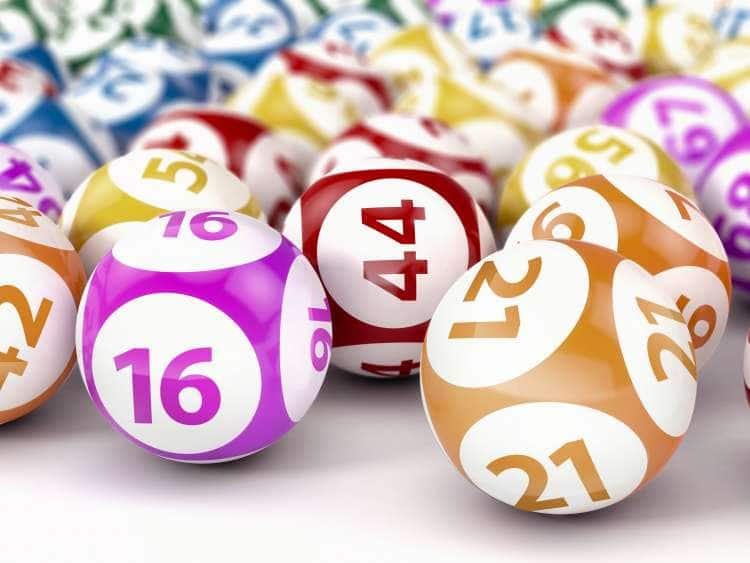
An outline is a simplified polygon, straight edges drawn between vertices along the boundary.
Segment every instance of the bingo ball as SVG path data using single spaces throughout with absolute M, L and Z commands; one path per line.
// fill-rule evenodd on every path
M 486 162 L 498 187 L 502 186 L 507 175 L 517 163 L 539 139 L 542 125 L 515 97 L 503 88 L 478 76 L 451 77 L 446 75 L 432 75 L 412 84 L 395 106 L 396 111 L 431 117 L 445 123 L 462 136 L 477 154 Z
M 304 74 L 288 73 L 275 65 L 267 65 L 256 77 L 239 88 L 227 102 L 227 108 L 258 120 L 271 129 L 287 145 L 302 173 L 307 174 L 318 154 L 338 135 L 359 120 L 360 115 L 356 105 L 335 83 L 323 82 Z
M 646 16 L 645 40 L 642 49 L 649 70 L 654 73 L 676 73 L 685 71 L 707 56 L 718 41 L 717 35 L 708 19 L 690 7 L 682 6 L 676 3 L 653 6 L 649 9 Z
M 734 286 L 744 294 L 750 294 L 750 166 L 747 161 L 750 156 L 750 127 L 745 127 L 727 142 L 696 184 L 696 190 L 702 209 L 718 233 L 729 257 Z
M 373 157 L 384 157 L 416 160 L 435 167 L 450 176 L 470 193 L 487 214 L 494 208 L 494 190 L 492 177 L 483 160 L 461 136 L 441 122 L 428 117 L 393 113 L 387 113 L 374 116 L 362 121 L 338 137 L 319 158 L 311 173 L 309 185 L 339 165 Z
M 366 55 L 372 50 L 384 42 L 399 29 L 399 24 L 387 15 L 376 10 L 363 7 L 353 6 L 337 10 L 323 18 L 307 31 L 306 38 L 344 45 L 361 55 Z
M 392 87 L 386 76 L 367 65 L 365 59 L 347 47 L 334 42 L 309 42 L 296 43 L 296 44 L 280 51 L 266 62 L 260 72 L 275 73 L 266 66 L 274 66 L 275 72 L 290 75 L 305 76 L 324 84 L 334 84 L 341 95 L 354 106 L 359 114 L 368 115 L 385 111 L 392 105 Z
M 529 206 L 550 191 L 580 178 L 597 174 L 616 174 L 637 175 L 653 179 L 669 186 L 692 199 L 694 195 L 692 188 L 680 169 L 670 157 L 653 142 L 640 134 L 616 127 L 595 125 L 564 131 L 547 139 L 532 149 L 512 173 L 505 185 L 497 218 L 497 226 L 504 231 L 512 227 Z
M 85 283 L 85 274 L 79 257 L 58 227 L 38 210 L 24 200 L 0 191 L 0 425 L 16 419 L 34 410 L 56 393 L 75 363 L 75 325 L 76 311 Z
M 579 240 L 604 246 L 639 264 L 648 271 L 670 296 L 686 320 L 699 368 L 705 365 L 717 348 L 725 331 L 730 307 L 732 287 L 727 256 L 719 238 L 708 220 L 691 200 L 662 184 L 642 177 L 608 174 L 581 178 L 542 197 L 520 218 L 508 237 L 507 245 L 529 240 L 550 238 Z
M 441 73 L 449 74 L 478 72 L 478 67 L 458 40 L 436 25 L 427 23 L 405 27 L 371 51 L 368 58 L 374 67 L 390 76 L 399 89 L 403 90 L 412 82 L 418 81 L 423 77 Z
M 11 146 L 0 143 L 0 196 L 17 197 L 22 198 L 54 221 L 58 220 L 62 210 L 64 199 L 61 187 L 48 171 L 27 154 Z
M 115 139 L 120 152 L 124 152 L 131 141 L 161 110 L 174 104 L 202 102 L 206 100 L 207 88 L 196 88 L 194 83 L 187 80 L 182 80 L 171 73 L 159 72 L 148 67 L 108 53 L 97 60 L 82 74 L 79 80 L 65 96 L 67 100 L 81 111 L 87 113 L 108 127 Z
M 419 367 L 419 352 L 428 322 L 443 293 L 457 277 L 496 246 L 488 223 L 475 201 L 458 183 L 442 172 L 421 163 L 405 160 L 372 158 L 341 165 L 312 185 L 295 204 L 287 218 L 283 233 L 304 252 L 320 276 L 326 291 L 336 331 L 333 342 L 332 362 L 342 369 L 365 376 L 386 378 L 403 377 L 416 373 Z
M 423 348 L 421 372 L 422 395 L 427 416 L 442 449 L 462 475 L 486 494 L 521 510 L 554 514 L 587 513 L 619 502 L 652 480 L 672 456 L 688 427 L 694 407 L 697 375 L 688 327 L 672 299 L 648 273 L 633 262 L 601 246 L 575 241 L 530 241 L 493 254 L 466 272 L 447 292 L 432 317 Z
M 732 96 L 743 108 L 746 115 L 750 114 L 750 37 L 743 38 L 723 43 L 717 46 L 708 57 L 704 58 L 700 63 L 691 69 L 691 73 L 709 81 L 729 92 Z M 750 9 L 747 14 L 750 16 Z
M 267 58 L 280 49 L 290 44 L 297 36 L 298 30 L 292 14 L 284 2 L 273 0 L 214 0 L 203 12 L 204 30 L 202 44 L 202 50 L 212 67 L 222 89 L 230 91 L 253 75 Z
M 91 278 L 82 301 L 77 326 L 77 346 L 83 380 L 96 407 L 115 429 L 144 450 L 167 459 L 196 463 L 213 463 L 241 458 L 265 448 L 283 436 L 304 416 L 322 385 L 329 361 L 331 340 L 331 316 L 322 286 L 309 263 L 296 247 L 267 225 L 238 213 L 223 211 L 178 211 L 162 215 L 118 242 L 102 261 Z
M 172 149 L 148 149 L 129 153 L 108 163 L 91 174 L 78 188 L 63 209 L 61 226 L 81 256 L 87 272 L 91 273 L 96 265 L 120 238 L 139 228 L 142 223 L 167 212 L 186 209 L 213 208 L 235 211 L 257 218 L 264 219 L 260 206 L 247 185 L 221 165 L 201 155 Z
M 169 148 L 203 155 L 227 168 L 244 182 L 257 199 L 271 226 L 281 228 L 284 219 L 294 201 L 302 191 L 302 182 L 292 156 L 284 145 L 267 128 L 257 121 L 239 114 L 216 108 L 193 107 L 169 111 L 163 114 L 137 137 L 131 146 L 131 150 L 155 148 Z
M 554 132 L 569 128 L 591 124 L 597 120 L 602 110 L 616 97 L 619 90 L 619 83 L 598 66 L 582 56 L 546 41 L 539 41 L 532 47 L 514 49 L 501 58 L 488 74 L 489 78 L 509 89 L 541 122 L 544 130 Z
M 43 166 L 60 183 L 65 195 L 69 195 L 82 179 L 106 160 L 114 156 L 116 150 L 109 132 L 98 122 L 91 119 L 64 99 L 55 96 L 55 88 L 42 74 L 25 65 L 12 63 L 0 65 L 4 77 L 0 82 L 0 107 L 5 109 L 0 114 L 0 142 L 12 145 L 28 154 Z
M 690 181 L 694 182 L 706 166 L 716 155 L 724 142 L 736 132 L 746 121 L 742 108 L 727 92 L 700 78 L 683 76 L 653 78 L 636 84 L 624 92 L 605 109 L 600 119 L 603 123 L 620 127 L 643 134 L 664 149 L 682 169 Z

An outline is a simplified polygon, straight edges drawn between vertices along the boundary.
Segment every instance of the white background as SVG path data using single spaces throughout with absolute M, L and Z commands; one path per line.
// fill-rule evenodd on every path
M 464 481 L 435 444 L 422 411 L 417 381 L 369 381 L 332 370 L 316 404 L 300 425 L 278 444 L 252 458 L 220 466 L 192 466 L 159 460 L 137 449 L 115 433 L 94 409 L 76 372 L 58 396 L 36 413 L 0 428 L 0 562 L 222 562 L 226 561 L 375 562 L 621 561 L 630 563 L 642 559 L 668 561 L 747 561 L 750 553 L 750 414 L 741 383 L 741 362 L 746 330 L 750 325 L 750 302 L 735 301 L 729 329 L 719 352 L 702 374 L 695 417 L 685 442 L 663 474 L 634 497 L 603 511 L 577 517 L 555 517 L 525 514 L 495 502 Z

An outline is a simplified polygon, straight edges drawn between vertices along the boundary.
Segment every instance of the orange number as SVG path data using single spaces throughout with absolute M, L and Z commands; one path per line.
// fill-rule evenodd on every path
M 654 333 L 648 338 L 647 345 L 648 357 L 656 380 L 660 382 L 669 378 L 663 365 L 662 352 L 669 352 L 681 362 L 695 380 L 697 376 L 695 360 L 683 350 L 676 342 L 666 335 L 661 333 Z M 657 316 L 682 323 L 684 319 L 679 311 L 671 309 L 641 298 L 636 298 L 637 303 L 642 313 L 649 323 L 654 325 L 658 324 Z
M 585 232 L 585 223 L 581 217 L 573 213 L 563 213 L 553 218 L 545 225 L 543 224 L 548 215 L 556 209 L 560 208 L 560 203 L 553 203 L 540 214 L 535 221 L 532 227 L 532 235 L 534 239 L 555 238 L 554 231 L 556 227 L 563 226 L 569 228 L 570 234 L 567 238 L 575 240 L 582 240 Z
M 30 227 L 37 227 L 39 226 L 34 217 L 42 216 L 41 212 L 34 209 L 32 205 L 19 198 L 8 196 L 0 196 L 0 200 L 7 201 L 21 206 L 15 209 L 0 209 L 0 219 L 18 223 Z

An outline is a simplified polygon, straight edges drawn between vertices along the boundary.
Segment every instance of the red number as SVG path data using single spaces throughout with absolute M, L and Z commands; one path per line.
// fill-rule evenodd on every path
M 415 251 L 404 252 L 402 260 L 387 260 L 365 261 L 363 265 L 363 274 L 365 279 L 376 285 L 402 301 L 415 301 L 417 297 L 417 274 L 428 274 L 428 265 L 426 260 L 417 260 Z M 402 275 L 404 279 L 403 288 L 384 278 L 383 275 Z
M 414 207 L 413 200 L 401 200 L 401 207 L 362 208 L 362 223 L 389 238 L 400 244 L 415 244 L 415 221 L 425 219 L 425 211 L 424 207 Z M 382 222 L 395 220 L 402 222 L 402 231 L 400 232 Z

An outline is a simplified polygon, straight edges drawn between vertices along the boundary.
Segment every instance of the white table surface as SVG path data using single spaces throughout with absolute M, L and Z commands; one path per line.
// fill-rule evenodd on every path
M 524 514 L 493 501 L 463 480 L 435 444 L 422 411 L 417 381 L 377 381 L 361 379 L 332 370 L 319 398 L 302 423 L 276 445 L 250 459 L 219 466 L 191 466 L 160 460 L 140 451 L 114 432 L 92 407 L 76 372 L 57 396 L 36 413 L 0 428 L 0 561 L 9 563 L 52 562 L 220 562 L 229 561 L 371 562 L 628 561 L 747 561 L 750 556 L 750 414 L 741 385 L 741 360 L 746 330 L 750 325 L 750 304 L 736 299 L 729 328 L 720 350 L 702 374 L 694 421 L 683 444 L 665 471 L 640 493 L 615 506 L 596 513 L 566 518 Z

